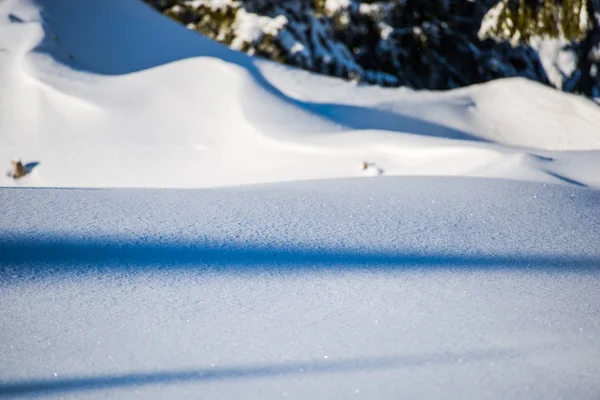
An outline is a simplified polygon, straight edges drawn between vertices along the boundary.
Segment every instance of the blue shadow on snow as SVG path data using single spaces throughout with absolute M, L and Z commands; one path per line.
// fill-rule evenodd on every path
M 298 375 L 308 376 L 313 374 L 359 372 L 366 372 L 378 370 L 405 368 L 413 368 L 425 365 L 440 364 L 451 364 L 460 359 L 463 364 L 480 361 L 521 357 L 537 349 L 525 349 L 496 348 L 483 350 L 472 350 L 459 354 L 445 353 L 432 355 L 416 354 L 402 356 L 379 358 L 359 358 L 343 360 L 319 360 L 307 362 L 223 368 L 215 367 L 203 369 L 176 371 L 168 371 L 114 375 L 28 380 L 19 381 L 0 384 L 0 397 L 11 396 L 53 395 L 60 393 L 115 389 L 153 385 L 167 385 L 187 383 L 200 383 L 219 380 L 252 379 Z
M 279 270 L 283 269 L 302 270 L 314 270 L 333 269 L 337 270 L 419 268 L 485 269 L 496 268 L 523 268 L 600 269 L 600 256 L 593 256 L 514 254 L 464 254 L 380 251 L 345 249 L 262 246 L 227 243 L 216 244 L 114 239 L 97 240 L 71 239 L 56 237 L 0 237 L 0 280 L 10 271 L 14 271 L 20 266 L 37 269 L 43 275 L 47 266 L 51 265 L 52 273 L 85 272 L 89 269 L 123 270 L 174 268 L 217 268 L 223 270 Z

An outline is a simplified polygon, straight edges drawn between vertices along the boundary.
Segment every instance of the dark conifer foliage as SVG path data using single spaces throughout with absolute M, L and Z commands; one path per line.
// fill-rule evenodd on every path
M 568 91 L 585 94 L 590 97 L 600 97 L 600 0 L 380 0 L 145 0 L 158 10 L 188 27 L 238 50 L 316 72 L 371 84 L 439 90 L 455 88 L 505 77 L 524 77 Z M 553 40 L 573 62 L 574 68 L 564 68 L 551 59 L 540 57 L 540 42 Z

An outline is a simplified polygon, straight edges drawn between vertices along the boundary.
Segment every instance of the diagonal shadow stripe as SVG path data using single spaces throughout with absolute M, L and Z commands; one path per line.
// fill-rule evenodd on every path
M 368 267 L 389 269 L 411 267 L 437 268 L 441 267 L 464 268 L 540 268 L 595 269 L 600 268 L 600 255 L 595 256 L 516 254 L 465 254 L 376 251 L 346 249 L 257 246 L 231 243 L 221 244 L 158 242 L 107 239 L 101 240 L 31 237 L 13 237 L 0 239 L 0 264 L 15 267 L 21 265 L 31 266 L 52 264 L 60 270 L 75 270 L 90 266 L 111 268 L 139 266 L 144 268 L 181 266 L 188 267 L 207 265 L 239 269 L 269 267 L 301 269 L 321 269 L 325 268 L 352 269 Z
M 326 361 L 322 360 L 307 362 L 225 368 L 216 368 L 146 373 L 133 373 L 118 375 L 93 376 L 58 379 L 45 379 L 22 381 L 0 384 L 0 396 L 49 395 L 57 393 L 125 388 L 135 386 L 175 384 L 194 382 L 198 383 L 217 380 L 252 379 L 276 376 L 317 374 L 327 373 L 366 372 L 377 370 L 400 368 L 410 368 L 423 365 L 456 363 L 459 358 L 464 363 L 493 359 L 508 359 L 526 356 L 531 351 L 536 349 L 480 349 L 468 351 L 464 354 L 445 353 L 434 355 L 427 355 L 419 354 L 381 358 L 359 358 L 347 360 L 334 361 L 330 360 Z

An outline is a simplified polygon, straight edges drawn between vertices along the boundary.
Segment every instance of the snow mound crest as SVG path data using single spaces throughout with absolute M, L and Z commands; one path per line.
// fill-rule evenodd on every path
M 40 165 L 23 179 L 0 178 L 0 185 L 104 187 L 206 187 L 300 180 L 387 175 L 442 175 L 487 177 L 594 186 L 600 185 L 600 178 L 586 171 L 599 163 L 600 135 L 600 109 L 586 100 L 552 91 L 537 84 L 518 79 L 499 81 L 449 92 L 424 92 L 351 85 L 340 80 L 318 76 L 240 54 L 181 27 L 137 0 L 37 0 L 10 0 L 0 4 L 0 85 L 4 88 L 0 96 L 0 159 L 7 167 L 14 156 Z M 573 168 L 575 157 L 565 151 L 585 152 L 577 168 Z M 364 162 L 375 164 L 382 174 L 360 168 Z

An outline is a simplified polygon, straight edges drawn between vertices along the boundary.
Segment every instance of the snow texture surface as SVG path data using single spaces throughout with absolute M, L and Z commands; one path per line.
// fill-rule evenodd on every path
M 0 191 L 1 204 L 19 204 L 2 212 L 0 296 L 0 343 L 0 396 L 73 395 L 88 397 L 189 397 L 332 398 L 358 396 L 370 398 L 556 398 L 594 398 L 599 392 L 600 286 L 600 193 L 596 190 L 496 180 L 386 177 L 372 180 L 356 179 L 193 191 L 9 189 Z
M 0 162 L 8 168 L 12 159 L 21 157 L 26 177 L 0 176 L 0 397 L 329 399 L 334 398 L 524 399 L 595 398 L 600 395 L 600 134 L 600 109 L 592 102 L 521 80 L 505 80 L 444 93 L 419 92 L 354 85 L 248 57 L 195 34 L 135 0 L 0 0 Z

